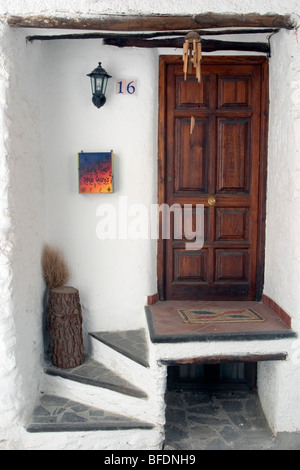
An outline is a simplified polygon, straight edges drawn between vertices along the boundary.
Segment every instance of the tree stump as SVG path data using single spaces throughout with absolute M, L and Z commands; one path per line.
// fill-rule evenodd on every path
M 72 368 L 84 363 L 82 328 L 82 317 L 79 293 L 76 288 L 66 287 L 54 288 L 50 289 L 47 314 L 47 324 L 50 334 L 50 343 L 52 355 L 52 361 L 54 365 L 60 368 Z

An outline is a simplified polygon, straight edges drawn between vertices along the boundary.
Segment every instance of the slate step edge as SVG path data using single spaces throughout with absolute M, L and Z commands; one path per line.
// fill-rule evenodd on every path
M 47 375 L 58 376 L 62 378 L 72 380 L 83 384 L 96 386 L 97 387 L 104 388 L 137 398 L 147 399 L 148 395 L 142 390 L 138 388 L 101 364 L 90 357 L 86 357 L 84 363 L 77 367 L 70 369 L 62 369 L 50 364 L 43 369 Z
M 89 332 L 89 335 L 127 357 L 137 363 L 145 367 L 149 368 L 148 355 L 148 349 L 147 342 L 144 329 L 140 329 L 136 330 L 112 331 Z
M 39 404 L 35 407 L 31 423 L 26 427 L 26 431 L 31 433 L 40 432 L 57 432 L 96 431 L 103 430 L 107 431 L 116 430 L 145 429 L 153 429 L 154 425 L 150 423 L 144 422 L 125 416 L 103 410 L 93 407 L 65 398 L 46 394 L 40 397 Z

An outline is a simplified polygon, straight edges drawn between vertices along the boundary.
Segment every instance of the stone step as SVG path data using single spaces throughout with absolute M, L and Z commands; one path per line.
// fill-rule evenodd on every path
M 105 431 L 136 429 L 152 429 L 155 427 L 151 424 L 119 414 L 96 408 L 67 398 L 44 394 L 40 398 L 38 405 L 35 407 L 31 421 L 26 430 L 31 433 L 40 432 L 92 431 L 107 430 Z
M 102 342 L 108 346 L 132 360 L 145 367 L 149 367 L 148 354 L 148 346 L 144 329 L 140 329 L 136 330 L 116 331 L 107 331 L 93 332 L 89 333 L 92 337 Z
M 90 357 L 86 357 L 85 361 L 82 365 L 69 369 L 62 369 L 50 364 L 45 369 L 45 371 L 48 375 L 57 376 L 67 379 L 85 384 L 104 388 L 115 391 L 122 394 L 128 395 L 133 397 L 145 399 L 148 398 L 147 394 L 142 390 L 120 376 L 116 373 L 109 369 L 99 362 Z

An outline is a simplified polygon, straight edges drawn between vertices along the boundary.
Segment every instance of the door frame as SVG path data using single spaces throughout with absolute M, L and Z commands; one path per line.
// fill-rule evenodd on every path
M 258 236 L 256 279 L 256 301 L 262 300 L 264 277 L 265 247 L 266 194 L 267 190 L 267 172 L 268 138 L 269 102 L 269 59 L 263 56 L 207 56 L 203 58 L 202 63 L 206 65 L 236 65 L 240 64 L 247 65 L 261 65 L 262 76 L 261 103 L 261 121 L 260 144 L 259 175 L 259 189 Z M 166 98 L 166 87 L 167 67 L 171 64 L 182 65 L 182 56 L 174 55 L 163 55 L 159 57 L 159 101 L 158 124 L 158 204 L 161 205 L 166 201 L 166 181 L 167 179 L 166 168 L 167 145 L 166 140 L 166 111 L 167 107 Z M 159 236 L 157 250 L 157 266 L 158 292 L 159 300 L 165 300 L 165 277 L 166 241 Z M 160 217 L 159 223 L 161 227 L 162 215 L 160 211 L 159 217 Z

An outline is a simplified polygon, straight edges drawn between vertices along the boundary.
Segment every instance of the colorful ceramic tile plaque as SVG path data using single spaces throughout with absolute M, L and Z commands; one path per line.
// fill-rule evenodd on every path
M 79 174 L 79 193 L 83 194 L 100 193 L 113 193 L 113 151 L 109 152 L 98 152 L 88 153 L 82 152 L 78 154 Z

